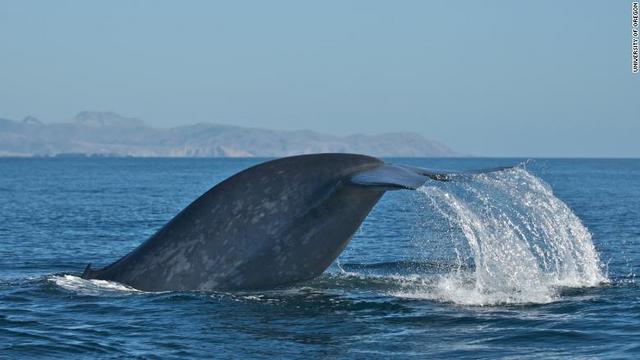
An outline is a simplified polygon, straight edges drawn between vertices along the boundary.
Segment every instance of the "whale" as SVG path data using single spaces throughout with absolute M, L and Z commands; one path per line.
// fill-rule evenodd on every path
M 149 238 L 132 251 L 111 264 L 96 270 L 89 263 L 82 274 L 82 278 L 114 281 L 144 291 L 223 291 L 261 289 L 269 289 L 315 278 L 324 272 L 342 252 L 372 209 L 387 191 L 400 190 L 415 190 L 429 181 L 451 181 L 471 174 L 504 170 L 500 168 L 463 172 L 441 171 L 387 163 L 377 158 L 360 154 L 326 153 L 293 156 L 267 161 L 239 172 L 214 186 L 191 203 Z

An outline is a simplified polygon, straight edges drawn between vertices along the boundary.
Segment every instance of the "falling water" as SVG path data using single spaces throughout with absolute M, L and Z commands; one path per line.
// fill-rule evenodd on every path
M 469 179 L 441 184 L 427 184 L 418 190 L 426 198 L 428 215 L 441 223 L 443 219 L 449 226 L 447 233 L 452 242 L 457 267 L 436 278 L 424 279 L 422 284 L 403 290 L 399 295 L 409 297 L 434 298 L 439 300 L 465 304 L 530 303 L 544 303 L 556 300 L 562 287 L 592 287 L 607 281 L 589 232 L 568 206 L 555 196 L 549 186 L 523 168 L 516 168 L 511 170 L 475 176 Z

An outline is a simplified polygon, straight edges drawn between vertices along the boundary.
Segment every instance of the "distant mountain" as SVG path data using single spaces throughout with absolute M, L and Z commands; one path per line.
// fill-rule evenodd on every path
M 342 137 L 308 131 L 281 131 L 214 124 L 199 124 L 162 129 L 149 127 L 139 119 L 123 117 L 113 112 L 94 112 L 84 111 L 75 116 L 71 121 L 46 124 L 30 116 L 20 122 L 0 118 L 0 156 L 56 156 L 72 154 L 81 155 L 158 157 L 275 157 L 299 154 L 327 152 L 347 152 L 389 157 L 433 157 L 456 156 L 455 152 L 443 144 L 425 138 L 415 133 L 392 133 L 377 135 L 353 135 Z

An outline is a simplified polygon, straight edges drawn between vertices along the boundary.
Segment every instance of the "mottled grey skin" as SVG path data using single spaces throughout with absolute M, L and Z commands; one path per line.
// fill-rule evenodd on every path
M 400 165 L 387 164 L 373 157 L 350 154 L 316 154 L 290 157 L 267 162 L 247 169 L 223 181 L 198 198 L 150 238 L 129 254 L 103 269 L 94 270 L 87 266 L 82 278 L 117 281 L 141 290 L 155 291 L 174 290 L 226 290 L 267 288 L 313 278 L 319 275 L 337 258 L 372 208 L 387 190 L 416 189 L 428 180 L 448 181 L 457 176 L 478 172 L 457 173 L 436 171 Z
M 174 290 L 219 290 L 265 288 L 312 278 L 322 273 L 339 255 L 372 208 L 384 193 L 382 188 L 355 185 L 349 181 L 351 175 L 381 166 L 382 161 L 368 156 L 341 154 L 319 154 L 298 156 L 270 161 L 245 170 L 227 179 L 205 193 L 176 216 L 157 233 L 129 254 L 112 264 L 100 270 L 85 269 L 84 278 L 112 280 L 143 290 L 153 291 Z

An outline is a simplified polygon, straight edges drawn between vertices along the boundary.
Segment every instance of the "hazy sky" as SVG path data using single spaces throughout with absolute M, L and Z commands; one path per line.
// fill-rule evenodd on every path
M 67 120 L 81 110 L 108 110 L 143 119 L 151 125 L 164 127 L 199 122 L 211 122 L 279 129 L 308 129 L 337 134 L 412 131 L 441 141 L 464 153 L 493 156 L 640 156 L 640 75 L 631 73 L 631 1 L 263 1 L 126 1 L 0 1 L 0 117 L 20 119 L 29 114 L 48 122 Z

